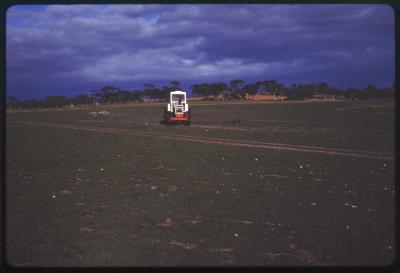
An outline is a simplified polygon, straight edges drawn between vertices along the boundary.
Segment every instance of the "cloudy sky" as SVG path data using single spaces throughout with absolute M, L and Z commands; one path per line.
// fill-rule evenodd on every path
M 259 80 L 275 79 L 287 85 L 294 83 L 326 82 L 339 88 L 362 87 L 371 84 L 382 87 L 394 84 L 394 14 L 392 8 L 386 5 L 184 5 L 147 5 L 24 5 L 12 6 L 7 12 L 6 39 L 6 64 L 7 94 L 25 98 L 58 95 L 72 96 L 108 85 L 129 89 L 142 89 L 144 83 L 152 83 L 161 87 L 166 85 L 172 80 L 179 80 L 185 88 L 195 83 L 221 81 L 228 82 L 233 79 L 242 79 L 248 82 Z

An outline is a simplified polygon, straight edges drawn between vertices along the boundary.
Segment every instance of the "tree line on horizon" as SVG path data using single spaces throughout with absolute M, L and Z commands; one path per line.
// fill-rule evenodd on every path
M 190 87 L 192 95 L 201 97 L 205 100 L 221 100 L 225 101 L 236 100 L 252 100 L 256 94 L 267 95 L 272 95 L 290 100 L 303 100 L 313 98 L 323 98 L 327 96 L 337 99 L 352 100 L 390 100 L 394 99 L 394 87 L 378 88 L 370 84 L 363 89 L 357 88 L 338 89 L 323 82 L 319 83 L 305 83 L 293 84 L 286 86 L 274 80 L 259 81 L 246 84 L 244 80 L 237 79 L 231 81 L 227 84 L 223 82 L 194 84 Z M 105 86 L 98 90 L 93 90 L 88 94 L 80 94 L 74 97 L 58 96 L 49 96 L 44 99 L 32 99 L 21 100 L 14 96 L 7 97 L 7 107 L 10 109 L 20 109 L 43 108 L 75 106 L 83 105 L 133 103 L 147 102 L 168 101 L 170 92 L 176 90 L 182 90 L 181 84 L 177 81 L 171 81 L 168 86 L 158 87 L 153 84 L 145 84 L 143 90 L 126 90 L 111 86 Z

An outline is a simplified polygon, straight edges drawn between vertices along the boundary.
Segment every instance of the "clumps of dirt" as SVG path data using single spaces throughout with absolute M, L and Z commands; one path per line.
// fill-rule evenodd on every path
M 183 248 L 187 250 L 197 250 L 199 246 L 195 243 L 185 243 L 173 240 L 172 240 L 168 243 L 171 245 L 178 246 Z
M 273 133 L 304 133 L 307 132 L 303 129 L 305 128 L 297 128 L 281 127 L 276 126 L 274 127 L 273 127 L 269 130 Z
M 169 171 L 179 171 L 179 169 L 173 168 L 167 168 L 164 170 Z
M 186 223 L 190 225 L 191 226 L 192 226 L 202 223 L 202 221 L 199 216 L 195 216 L 190 219 L 186 220 Z
M 165 218 L 163 222 L 157 224 L 157 226 L 166 227 L 164 228 L 176 227 L 180 225 L 188 226 L 191 227 L 195 225 L 202 223 L 202 221 L 199 216 L 190 216 L 186 219 L 184 219 L 182 223 L 179 223 L 170 218 Z
M 294 256 L 294 255 L 290 253 L 280 252 L 266 252 L 265 255 L 266 256 L 271 259 L 275 260 L 277 258 L 284 256 Z
M 282 257 L 291 257 L 303 263 L 310 265 L 319 265 L 321 266 L 329 264 L 325 261 L 321 261 L 321 257 L 312 251 L 307 249 L 302 249 L 298 248 L 296 244 L 292 243 L 291 242 L 288 246 L 288 251 L 286 252 L 265 252 L 264 255 L 270 259 L 274 260 L 278 259 Z
M 240 220 L 239 222 L 243 224 L 248 225 L 255 223 L 254 222 L 247 220 Z
M 275 174 L 271 174 L 263 173 L 260 175 L 258 176 L 262 178 L 265 177 L 272 177 L 280 179 L 283 178 L 283 179 L 287 179 L 290 177 L 288 176 Z
M 297 249 L 296 254 L 297 258 L 301 260 L 303 262 L 308 264 L 312 264 L 321 265 L 321 263 L 319 260 L 317 255 L 313 252 L 307 249 Z
M 110 112 L 104 110 L 102 111 L 97 112 L 93 111 L 95 112 L 90 112 L 89 115 L 97 117 L 98 116 L 105 116 L 110 115 Z
M 180 140 L 185 141 L 205 143 L 206 145 L 213 144 L 258 148 L 273 149 L 283 151 L 288 151 L 308 152 L 333 155 L 342 155 L 346 156 L 370 158 L 384 160 L 382 159 L 394 160 L 394 155 L 385 153 L 368 151 L 319 147 L 311 146 L 293 145 L 278 143 L 263 142 L 257 141 L 225 139 L 221 138 L 195 136 L 171 134 L 166 135 L 158 133 L 145 131 L 110 128 L 104 128 L 94 127 L 88 128 L 72 126 L 67 124 L 47 123 L 29 122 L 28 124 L 35 126 L 45 126 L 55 128 L 68 128 L 76 130 L 80 130 L 94 132 L 106 132 L 114 134 L 124 134 L 151 137 L 156 137 L 166 139 Z
M 230 265 L 234 264 L 236 261 L 236 256 L 234 253 L 234 248 L 232 247 L 220 247 L 222 248 L 218 248 L 210 249 L 210 252 L 216 252 L 220 254 L 221 254 L 224 259 L 225 264 Z
M 226 254 L 233 252 L 234 248 L 232 247 L 221 247 L 223 248 L 219 248 L 215 249 L 216 248 L 209 250 L 212 252 L 217 252 L 221 253 Z
M 165 227 L 169 228 L 168 227 L 176 226 L 176 224 L 171 218 L 167 218 L 161 223 L 156 224 L 159 226 Z
M 316 129 L 312 129 L 311 132 L 318 134 L 332 134 L 336 131 L 334 129 L 326 128 L 320 128 Z
M 176 192 L 177 191 L 177 187 L 173 185 L 169 186 L 168 186 L 167 190 L 171 192 Z
M 159 193 L 160 198 L 165 198 L 169 197 L 169 194 Z
M 87 227 L 82 227 L 84 228 L 80 228 L 80 232 L 85 232 L 86 233 L 96 231 L 94 229 Z
M 377 109 L 382 108 L 387 108 L 392 107 L 394 106 L 390 103 L 387 103 L 383 104 L 378 104 L 380 105 L 374 104 L 365 104 L 357 106 L 341 107 L 335 109 L 336 111 L 340 111 L 357 112 L 361 112 L 360 110 L 371 108 Z
M 196 117 L 202 119 L 209 120 L 210 118 L 212 119 L 216 119 L 231 120 L 238 119 L 239 116 L 234 114 L 214 114 L 216 115 L 210 114 L 199 114 L 201 113 L 197 114 L 196 113 Z

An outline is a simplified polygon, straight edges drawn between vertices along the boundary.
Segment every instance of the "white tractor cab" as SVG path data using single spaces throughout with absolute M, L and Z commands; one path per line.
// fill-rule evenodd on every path
M 170 101 L 167 106 L 164 110 L 164 114 L 163 119 L 164 123 L 168 124 L 173 123 L 182 123 L 186 125 L 190 125 L 191 121 L 191 113 L 189 109 L 189 105 L 187 104 L 186 97 L 186 92 L 180 91 L 172 91 L 174 92 L 170 92 Z

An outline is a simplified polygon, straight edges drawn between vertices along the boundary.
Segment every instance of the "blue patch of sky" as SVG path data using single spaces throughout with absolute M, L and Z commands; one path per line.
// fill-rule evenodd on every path
M 38 5 L 13 5 L 8 8 L 6 14 L 6 26 L 16 27 L 14 28 L 22 27 L 27 23 L 25 18 L 22 16 L 18 16 L 19 14 L 25 12 L 23 11 L 34 12 L 42 12 L 46 10 L 48 6 L 49 5 L 36 4 Z
M 81 16 L 85 18 L 97 18 L 99 14 L 97 13 L 100 11 L 105 7 L 107 6 L 105 5 L 101 5 L 101 4 L 99 5 L 91 5 L 91 7 L 90 11 L 80 13 L 79 17 L 80 16 Z
M 158 13 L 148 13 L 144 15 L 143 16 L 144 20 L 151 23 L 156 22 L 157 22 L 158 18 L 159 20 L 160 14 Z
M 14 10 L 19 12 L 24 11 L 35 11 L 33 12 L 45 11 L 49 5 L 40 4 L 37 4 L 33 5 L 12 5 L 7 11 L 7 12 L 11 11 L 15 11 Z

